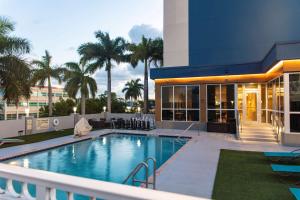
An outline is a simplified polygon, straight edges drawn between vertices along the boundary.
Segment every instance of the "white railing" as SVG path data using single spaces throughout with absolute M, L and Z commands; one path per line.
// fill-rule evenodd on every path
M 17 199 L 36 200 L 56 200 L 56 189 L 58 189 L 67 192 L 67 200 L 74 200 L 74 194 L 79 194 L 87 196 L 92 200 L 96 200 L 98 198 L 110 200 L 111 199 L 119 200 L 117 199 L 127 200 L 131 199 L 138 200 L 146 199 L 161 200 L 161 199 L 168 200 L 180 199 L 191 200 L 205 200 L 201 198 L 189 196 L 166 192 L 158 191 L 119 184 L 100 181 L 84 178 L 66 175 L 44 171 L 19 167 L 5 164 L 0 164 L 0 177 L 6 179 L 7 188 L 0 191 L 0 199 L 5 199 L 5 195 L 13 196 Z M 12 184 L 14 180 L 22 183 L 22 190 L 21 194 L 17 194 Z M 28 190 L 28 184 L 32 184 L 36 185 L 36 197 L 31 196 Z

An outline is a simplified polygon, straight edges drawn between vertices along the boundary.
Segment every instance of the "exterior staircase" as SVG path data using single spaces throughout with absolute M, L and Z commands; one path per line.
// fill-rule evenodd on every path
M 273 131 L 272 126 L 268 124 L 260 124 L 256 123 L 250 124 L 252 123 L 246 124 L 243 123 L 242 126 L 242 131 L 240 135 L 241 140 L 247 141 L 251 141 L 270 142 L 277 142 L 276 137 L 276 136 Z

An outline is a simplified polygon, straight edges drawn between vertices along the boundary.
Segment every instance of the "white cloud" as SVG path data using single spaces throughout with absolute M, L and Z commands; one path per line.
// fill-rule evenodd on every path
M 133 43 L 139 43 L 141 40 L 142 36 L 144 36 L 148 38 L 153 38 L 162 37 L 162 31 L 150 25 L 142 24 L 140 25 L 136 25 L 132 27 L 128 34 L 130 38 Z

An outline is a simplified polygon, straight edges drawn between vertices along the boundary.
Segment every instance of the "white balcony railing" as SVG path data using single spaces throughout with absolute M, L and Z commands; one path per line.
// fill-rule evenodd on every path
M 195 197 L 160 191 L 153 190 L 135 187 L 119 184 L 72 176 L 32 169 L 25 168 L 4 164 L 0 164 L 0 177 L 6 179 L 6 189 L 2 189 L 0 192 L 0 199 L 41 200 L 56 200 L 56 189 L 58 189 L 67 192 L 67 200 L 74 200 L 74 193 L 88 196 L 92 200 L 96 200 L 96 198 L 107 199 L 125 200 L 130 199 L 141 200 L 139 199 L 168 200 L 175 200 L 179 199 L 192 200 L 203 200 L 205 199 Z M 31 196 L 28 190 L 28 184 L 32 184 L 36 185 L 36 197 Z M 20 194 L 16 192 L 13 186 L 13 181 L 21 182 L 22 186 L 22 190 Z

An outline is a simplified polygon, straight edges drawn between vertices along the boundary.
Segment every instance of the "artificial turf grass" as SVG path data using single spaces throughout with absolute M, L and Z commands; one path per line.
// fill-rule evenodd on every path
M 225 150 L 221 150 L 219 162 L 213 192 L 213 199 L 222 200 L 293 200 L 294 198 L 289 191 L 289 187 L 295 187 L 295 183 L 300 181 L 300 176 L 295 174 L 288 177 L 283 177 L 278 174 L 272 172 L 270 165 L 272 162 L 265 157 L 264 157 L 263 153 L 257 152 L 249 152 Z M 291 163 L 300 165 L 300 161 Z
M 64 130 L 56 131 L 41 133 L 33 134 L 29 135 L 25 135 L 11 138 L 9 139 L 19 139 L 24 140 L 24 142 L 16 143 L 7 143 L 1 146 L 0 147 L 0 148 L 4 148 L 9 147 L 21 145 L 34 143 L 43 141 L 52 139 L 66 136 L 74 134 L 73 133 L 73 129 L 68 129 Z

